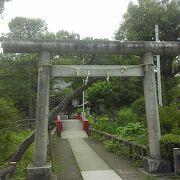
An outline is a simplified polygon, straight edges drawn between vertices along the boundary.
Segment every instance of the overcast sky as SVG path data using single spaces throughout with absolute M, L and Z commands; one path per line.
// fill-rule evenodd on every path
M 5 8 L 3 15 L 3 19 L 0 20 L 0 33 L 7 32 L 8 30 L 8 22 L 13 18 L 17 16 L 21 16 L 31 18 L 40 18 L 46 21 L 48 25 L 48 30 L 52 32 L 56 32 L 63 29 L 72 32 L 79 33 L 83 37 L 105 38 L 112 39 L 114 32 L 118 29 L 119 25 L 122 20 L 122 15 L 126 12 L 128 4 L 131 0 L 50 0 L 13 0 L 10 2 L 6 3 Z M 136 2 L 136 0 L 131 1 Z

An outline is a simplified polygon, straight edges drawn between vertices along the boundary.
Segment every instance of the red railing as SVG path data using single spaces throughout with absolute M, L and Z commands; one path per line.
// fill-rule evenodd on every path
M 57 136 L 61 137 L 59 136 L 61 136 L 61 132 L 63 131 L 63 126 L 62 121 L 60 117 L 60 115 L 58 115 L 55 121 L 56 127 Z
M 75 118 L 81 121 L 81 122 L 83 126 L 83 130 L 86 131 L 87 135 L 89 135 L 89 122 L 84 116 L 80 115 L 76 115 Z

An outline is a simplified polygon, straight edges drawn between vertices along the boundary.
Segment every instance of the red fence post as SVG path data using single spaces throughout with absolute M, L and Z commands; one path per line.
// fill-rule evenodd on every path
M 86 119 L 84 119 L 84 129 L 86 132 L 88 136 L 89 134 L 89 121 Z
M 89 121 L 81 115 L 78 115 L 76 116 L 78 120 L 80 120 L 83 126 L 83 130 L 86 131 L 87 135 L 89 135 Z
M 62 120 L 61 120 L 59 115 L 58 115 L 55 121 L 56 125 L 56 128 L 57 136 L 61 137 L 61 133 L 63 130 Z

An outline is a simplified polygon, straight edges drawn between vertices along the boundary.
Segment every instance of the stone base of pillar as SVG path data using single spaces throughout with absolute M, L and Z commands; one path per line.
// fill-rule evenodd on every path
M 144 157 L 143 160 L 143 167 L 145 171 L 152 174 L 153 173 L 167 173 L 171 171 L 171 163 L 169 161 L 161 159 L 159 160 L 148 157 Z
M 55 178 L 52 178 L 52 166 L 50 162 L 49 164 L 47 164 L 41 167 L 34 166 L 33 164 L 28 165 L 27 169 L 28 173 L 28 180 L 51 180 Z

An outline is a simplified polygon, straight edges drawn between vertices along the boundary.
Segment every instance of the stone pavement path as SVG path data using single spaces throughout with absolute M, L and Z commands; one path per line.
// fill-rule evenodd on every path
M 117 154 L 105 151 L 103 145 L 102 147 L 102 143 L 97 142 L 91 138 L 87 138 L 89 139 L 85 139 L 85 140 L 94 151 L 96 151 L 96 152 L 108 165 L 120 175 L 123 180 L 142 180 L 149 179 L 143 173 L 139 171 L 137 167 L 133 164 L 134 163 L 126 158 L 118 156 Z
M 63 121 L 63 126 L 64 130 L 62 133 L 61 138 L 64 139 L 68 139 L 71 148 L 77 162 L 80 169 L 81 174 L 84 180 L 101 180 L 99 179 L 108 180 L 122 180 L 120 176 L 106 164 L 106 162 L 91 148 L 83 138 L 88 138 L 87 134 L 83 130 L 81 122 L 77 120 L 65 120 L 67 121 Z
M 127 159 L 117 156 L 116 154 L 105 151 L 101 143 L 99 143 L 87 137 L 86 133 L 82 130 L 82 126 L 80 121 L 72 120 L 63 121 L 64 130 L 62 134 L 61 138 L 54 138 L 53 148 L 54 147 L 53 153 L 53 157 L 55 160 L 55 164 L 56 174 L 58 175 L 58 179 L 63 180 L 122 180 L 120 179 L 127 180 L 152 180 L 157 179 L 146 176 L 138 170 L 138 168 L 133 165 L 132 161 L 128 161 Z M 161 180 L 166 180 L 166 178 L 162 178 Z

